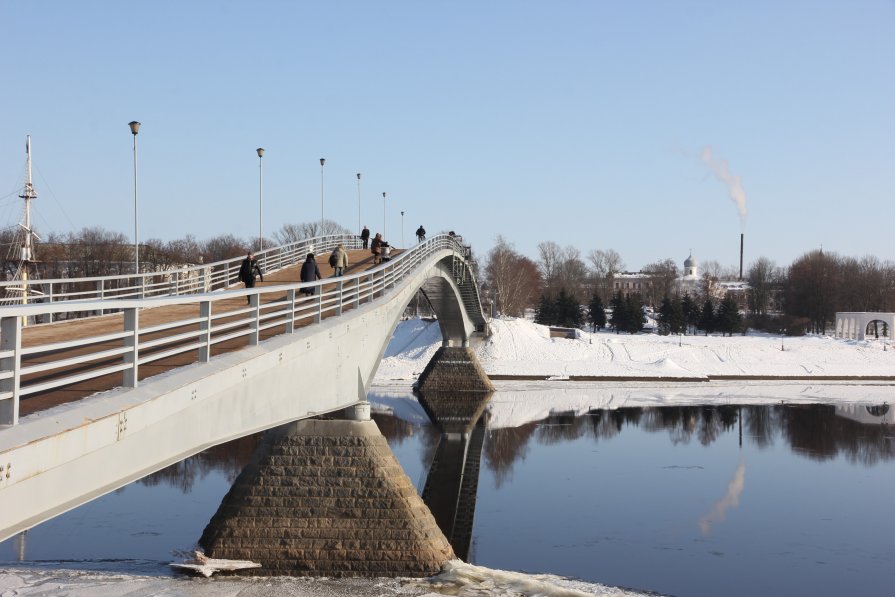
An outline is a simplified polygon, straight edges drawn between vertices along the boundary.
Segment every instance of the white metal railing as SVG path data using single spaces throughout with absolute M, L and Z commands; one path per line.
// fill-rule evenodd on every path
M 382 297 L 420 266 L 442 251 L 451 251 L 454 257 L 467 257 L 468 251 L 453 235 L 437 235 L 399 254 L 389 261 L 364 272 L 306 283 L 290 283 L 258 288 L 152 297 L 139 299 L 73 300 L 31 305 L 11 305 L 0 307 L 0 425 L 17 424 L 21 398 L 107 375 L 122 373 L 121 386 L 137 387 L 140 366 L 174 356 L 193 353 L 197 362 L 209 362 L 213 347 L 230 340 L 247 337 L 250 345 L 257 345 L 264 330 L 281 327 L 284 333 L 293 333 L 297 327 L 320 322 L 326 316 L 335 315 Z M 121 330 L 80 339 L 22 346 L 22 322 L 24 318 L 59 319 L 60 315 L 75 312 L 95 312 L 112 309 L 123 312 Z M 147 327 L 140 326 L 140 310 L 176 305 L 196 305 L 185 317 L 172 311 L 173 320 Z M 328 237 L 297 244 L 305 254 L 311 241 L 318 252 L 346 241 L 344 237 Z M 233 309 L 231 303 L 225 310 L 220 301 L 247 297 L 250 304 Z M 262 293 L 270 300 L 261 304 Z M 311 296 L 300 291 L 313 289 Z
M 208 264 L 195 265 L 157 272 L 123 275 L 75 278 L 34 279 L 29 282 L 29 291 L 24 300 L 15 297 L 22 295 L 22 281 L 0 281 L 0 299 L 5 305 L 18 304 L 41 304 L 75 300 L 141 299 L 159 296 L 176 296 L 203 293 L 226 289 L 238 282 L 238 272 L 245 254 L 234 258 Z M 260 268 L 266 274 L 303 261 L 309 251 L 319 252 L 331 250 L 341 243 L 346 249 L 362 247 L 360 239 L 357 235 L 345 234 L 316 237 L 255 252 Z M 116 311 L 117 307 L 104 303 L 100 308 L 90 311 L 49 312 L 44 323 L 56 321 L 60 318 L 70 319 L 102 315 Z

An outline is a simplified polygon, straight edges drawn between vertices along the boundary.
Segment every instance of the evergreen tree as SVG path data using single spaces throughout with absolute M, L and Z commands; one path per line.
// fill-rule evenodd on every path
M 711 300 L 707 299 L 704 304 L 702 310 L 699 320 L 698 327 L 700 329 L 707 335 L 715 330 L 716 325 L 715 320 L 714 308 Z
M 683 314 L 685 330 L 685 333 L 689 333 L 691 329 L 695 330 L 698 325 L 699 319 L 701 312 L 695 301 L 691 298 L 689 294 L 686 294 L 681 301 L 681 307 Z
M 739 312 L 737 304 L 732 296 L 728 293 L 719 306 L 716 318 L 716 329 L 723 334 L 731 335 L 742 330 L 743 318 Z
M 683 304 L 680 298 L 675 298 L 672 303 L 673 314 L 671 328 L 671 333 L 676 334 L 682 333 L 686 330 L 687 324 L 686 315 L 684 311 Z
M 596 292 L 592 297 L 589 306 L 588 320 L 592 327 L 593 331 L 603 328 L 606 324 L 606 315 L 602 300 Z
M 556 322 L 557 310 L 556 303 L 545 293 L 541 298 L 536 311 L 535 322 L 544 325 L 552 325 Z
M 609 320 L 609 324 L 614 328 L 617 334 L 627 329 L 629 317 L 629 314 L 627 310 L 627 303 L 621 293 L 617 292 L 610 301 L 610 305 L 612 309 L 612 313 Z
M 579 328 L 583 326 L 583 318 L 580 305 L 574 297 L 567 293 L 566 289 L 562 287 L 556 302 L 556 324 L 564 327 Z
M 665 296 L 662 300 L 659 310 L 658 325 L 658 333 L 661 335 L 669 335 L 672 331 L 672 321 L 674 317 L 672 299 L 667 296 Z
M 640 332 L 647 321 L 647 319 L 643 311 L 643 304 L 639 294 L 633 294 L 626 297 L 625 301 L 626 305 L 625 309 L 628 314 L 627 324 L 625 330 L 630 334 L 634 334 Z

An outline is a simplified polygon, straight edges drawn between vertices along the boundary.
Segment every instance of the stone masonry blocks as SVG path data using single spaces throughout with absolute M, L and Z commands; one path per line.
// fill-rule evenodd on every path
M 455 557 L 451 547 L 373 421 L 305 420 L 268 434 L 249 465 L 242 472 L 198 541 L 209 557 L 257 561 L 263 568 L 237 572 L 248 575 L 338 576 L 428 576 L 438 573 L 444 563 Z

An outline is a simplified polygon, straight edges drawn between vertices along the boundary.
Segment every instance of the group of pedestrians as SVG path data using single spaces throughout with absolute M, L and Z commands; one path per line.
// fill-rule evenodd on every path
M 373 264 L 377 265 L 390 260 L 391 245 L 382 238 L 382 233 L 376 233 L 371 241 L 369 228 L 365 225 L 360 234 L 363 249 L 370 249 L 373 256 Z M 239 272 L 239 280 L 243 282 L 246 288 L 254 288 L 256 277 L 263 282 L 263 275 L 253 252 L 249 252 L 241 265 Z M 332 252 L 329 258 L 329 264 L 333 269 L 333 277 L 339 277 L 345 274 L 348 267 L 348 254 L 343 245 L 339 244 Z M 319 267 L 313 252 L 309 252 L 301 268 L 300 277 L 300 282 L 312 282 L 322 279 Z M 419 243 L 423 242 L 427 233 L 421 224 L 415 233 Z M 301 288 L 301 293 L 307 295 L 313 295 L 315 288 Z M 249 296 L 246 303 L 251 304 L 251 297 Z

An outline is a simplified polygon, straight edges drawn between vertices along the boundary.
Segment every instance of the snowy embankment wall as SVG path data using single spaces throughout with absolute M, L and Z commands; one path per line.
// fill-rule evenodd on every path
M 536 376 L 562 379 L 576 376 L 589 377 L 661 379 L 673 380 L 721 377 L 816 378 L 820 381 L 831 378 L 895 378 L 895 347 L 886 340 L 854 341 L 823 336 L 785 337 L 765 335 L 732 336 L 661 336 L 654 334 L 619 335 L 605 331 L 594 333 L 579 331 L 575 339 L 551 338 L 548 327 L 519 319 L 496 319 L 491 322 L 492 336 L 473 347 L 488 376 Z M 440 345 L 441 337 L 437 322 L 412 319 L 400 323 L 376 375 L 375 384 L 416 379 Z

